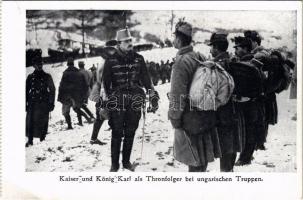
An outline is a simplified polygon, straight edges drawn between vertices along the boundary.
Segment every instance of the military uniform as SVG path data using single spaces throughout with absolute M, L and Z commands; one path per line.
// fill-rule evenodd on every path
M 73 60 L 69 59 L 68 62 L 68 67 L 63 73 L 62 79 L 61 79 L 59 87 L 58 101 L 62 103 L 62 113 L 65 118 L 68 125 L 68 129 L 72 129 L 70 113 L 70 108 L 72 107 L 77 114 L 80 126 L 82 124 L 82 120 L 81 116 L 85 117 L 87 121 L 90 121 L 89 117 L 82 111 L 80 109 L 82 105 L 87 97 L 87 95 L 88 87 L 84 77 L 79 71 L 78 69 L 74 67 L 73 62 Z
M 190 103 L 188 98 L 191 83 L 198 66 L 196 59 L 198 60 L 205 61 L 205 56 L 194 52 L 192 45 L 179 47 L 176 59 L 172 69 L 171 82 L 171 87 L 169 95 L 169 106 L 168 117 L 172 125 L 175 130 L 174 135 L 174 155 L 175 159 L 187 165 L 189 172 L 205 172 L 207 168 L 208 163 L 221 156 L 219 140 L 215 125 L 211 125 L 204 131 L 202 131 L 198 134 L 193 134 L 190 130 L 184 131 L 184 127 L 188 126 L 188 122 L 184 120 L 185 116 L 196 111 L 190 108 Z M 176 25 L 176 31 L 180 32 L 190 37 L 192 36 L 192 27 L 189 23 L 181 23 Z M 215 120 L 214 112 L 207 112 L 206 119 L 213 121 Z M 201 123 L 205 123 L 205 121 L 201 120 L 200 116 L 195 116 L 193 120 L 201 121 Z
M 264 100 L 264 96 L 261 95 L 254 98 L 242 97 L 238 97 L 238 101 L 237 105 L 241 108 L 244 118 L 245 128 L 245 146 L 243 150 L 240 155 L 239 159 L 235 165 L 241 165 L 250 164 L 253 158 L 253 154 L 257 144 L 261 139 L 264 132 L 265 126 L 265 115 Z M 252 53 L 248 52 L 247 54 L 239 58 L 241 62 L 250 61 L 255 57 Z M 247 39 L 241 37 L 241 39 L 237 45 L 247 45 Z
M 220 159 L 220 170 L 223 172 L 232 172 L 236 160 L 237 152 L 241 152 L 244 148 L 245 129 L 243 115 L 242 111 L 232 97 L 227 104 L 222 106 L 218 108 L 216 115 L 217 115 L 217 127 L 222 155 Z M 224 51 L 220 51 L 213 59 L 213 61 L 219 64 L 227 71 L 229 71 L 230 56 L 228 52 Z M 219 33 L 214 33 L 211 37 L 209 46 L 216 44 L 218 45 L 224 42 L 228 44 L 227 35 Z
M 26 118 L 26 133 L 28 140 L 27 146 L 29 145 L 33 145 L 33 138 L 38 137 L 42 142 L 45 138 L 48 130 L 49 114 L 54 108 L 55 91 L 55 87 L 52 78 L 50 74 L 46 73 L 42 70 L 36 70 L 31 74 L 27 76 L 26 83 L 26 109 L 27 113 Z
M 117 171 L 119 168 L 119 163 L 120 149 L 122 138 L 123 138 L 122 162 L 124 167 L 133 171 L 134 170 L 130 163 L 130 159 L 135 133 L 138 127 L 141 116 L 141 110 L 145 100 L 145 93 L 142 87 L 144 87 L 147 91 L 153 89 L 151 81 L 146 66 L 145 62 L 143 57 L 133 51 L 127 53 L 118 48 L 115 54 L 110 57 L 105 61 L 103 74 L 105 91 L 109 100 L 105 107 L 109 110 L 110 116 L 109 123 L 112 130 L 111 149 L 112 166 L 110 171 Z

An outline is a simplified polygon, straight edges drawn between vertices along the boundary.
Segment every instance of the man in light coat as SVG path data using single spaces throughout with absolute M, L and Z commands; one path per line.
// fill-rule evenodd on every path
M 176 60 L 172 68 L 171 83 L 171 89 L 169 95 L 169 106 L 168 117 L 175 131 L 174 144 L 174 157 L 179 161 L 187 165 L 188 165 L 188 172 L 205 172 L 207 168 L 208 162 L 214 161 L 214 157 L 220 157 L 220 147 L 218 137 L 215 126 L 212 127 L 208 130 L 198 135 L 194 135 L 190 132 L 185 132 L 183 128 L 184 124 L 183 120 L 183 116 L 187 113 L 191 112 L 189 105 L 188 95 L 192 79 L 196 70 L 199 65 L 195 59 L 204 61 L 205 57 L 194 52 L 191 45 L 192 37 L 192 27 L 189 23 L 183 22 L 179 22 L 176 26 L 174 36 L 175 34 L 174 46 L 179 50 L 176 57 Z

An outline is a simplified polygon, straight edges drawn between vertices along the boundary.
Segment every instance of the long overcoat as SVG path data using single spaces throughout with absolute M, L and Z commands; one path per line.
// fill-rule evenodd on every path
M 175 129 L 174 138 L 174 155 L 175 159 L 187 165 L 194 166 L 205 166 L 209 162 L 214 161 L 214 158 L 222 156 L 221 155 L 219 140 L 215 125 L 206 131 L 198 135 L 194 135 L 189 132 L 185 132 L 183 128 L 183 116 L 189 112 L 192 112 L 188 109 L 189 102 L 187 96 L 188 96 L 191 83 L 194 74 L 198 66 L 197 62 L 193 58 L 203 61 L 206 58 L 202 55 L 195 53 L 192 46 L 187 46 L 180 49 L 177 54 L 175 63 L 172 68 L 171 83 L 171 89 L 169 95 L 169 105 L 168 118 L 172 121 L 180 121 L 181 127 Z
M 217 113 L 217 128 L 219 136 L 221 147 L 222 154 L 227 154 L 231 153 L 240 152 L 244 149 L 245 141 L 245 132 L 244 119 L 242 111 L 239 107 L 233 100 L 232 97 L 227 104 L 222 106 L 218 108 Z M 229 56 L 228 52 L 223 52 L 217 56 L 212 60 L 221 65 L 225 70 L 229 71 L 230 56 Z
M 33 135 L 33 137 L 42 138 L 47 134 L 49 117 L 49 112 L 54 109 L 55 91 L 55 87 L 51 75 L 43 71 L 39 71 L 35 70 L 32 74 L 28 75 L 26 82 L 26 109 L 27 113 L 26 118 L 26 134 L 28 137 L 31 132 Z

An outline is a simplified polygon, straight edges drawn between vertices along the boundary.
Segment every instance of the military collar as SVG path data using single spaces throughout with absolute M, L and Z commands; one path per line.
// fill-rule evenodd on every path
M 190 45 L 180 48 L 177 54 L 178 55 L 182 55 L 189 52 L 193 51 L 193 47 Z
M 216 61 L 220 61 L 222 59 L 229 58 L 229 53 L 227 52 L 223 52 L 219 53 L 216 57 L 215 56 L 213 60 L 216 62 Z

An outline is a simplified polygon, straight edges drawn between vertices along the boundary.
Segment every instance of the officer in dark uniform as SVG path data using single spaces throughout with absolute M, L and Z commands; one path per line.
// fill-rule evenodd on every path
M 151 98 L 155 98 L 155 92 L 149 75 L 146 66 L 144 59 L 142 56 L 133 51 L 132 38 L 128 29 L 127 28 L 117 32 L 117 42 L 118 40 L 117 50 L 114 55 L 113 55 L 105 61 L 103 74 L 105 91 L 108 97 L 108 101 L 105 106 L 109 110 L 110 116 L 109 123 L 112 129 L 111 150 L 111 172 L 115 172 L 119 170 L 119 160 L 121 144 L 123 137 L 122 158 L 122 163 L 124 168 L 134 172 L 135 166 L 130 161 L 130 159 L 135 133 L 138 127 L 141 116 L 141 110 L 145 102 L 145 93 L 142 87 L 144 87 L 149 94 Z
M 237 152 L 241 152 L 244 147 L 243 139 L 243 131 L 244 127 L 243 120 L 243 115 L 238 105 L 234 101 L 232 97 L 229 102 L 225 105 L 221 107 L 217 110 L 217 128 L 219 136 L 220 143 L 222 155 L 220 159 L 220 170 L 223 172 L 232 172 L 236 160 Z M 210 52 L 213 58 L 213 61 L 221 65 L 225 70 L 229 71 L 230 56 L 227 50 L 229 44 L 227 38 L 227 34 L 221 33 L 213 33 L 211 36 L 209 46 L 211 47 Z
M 26 134 L 28 138 L 28 142 L 26 143 L 26 147 L 33 145 L 33 137 L 39 137 L 41 141 L 45 140 L 48 128 L 49 116 L 49 112 L 53 111 L 55 104 L 54 105 L 55 95 L 55 88 L 53 80 L 50 74 L 44 72 L 42 68 L 43 66 L 41 54 L 33 58 L 34 67 L 35 71 L 31 74 L 29 74 L 26 80 L 26 113 L 27 111 L 26 120 Z
M 245 145 L 244 149 L 241 153 L 239 158 L 235 165 L 237 166 L 251 164 L 251 160 L 253 159 L 253 154 L 256 147 L 257 141 L 260 135 L 260 133 L 264 133 L 265 118 L 264 101 L 264 97 L 260 96 L 254 98 L 244 97 L 237 97 L 236 100 L 238 105 L 240 106 L 243 113 L 245 126 Z M 240 62 L 245 61 L 251 61 L 254 56 L 251 52 L 252 48 L 252 43 L 250 39 L 240 36 L 235 38 L 235 53 L 238 58 Z

